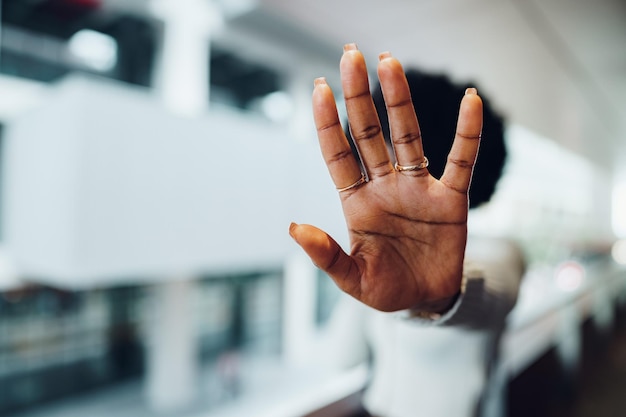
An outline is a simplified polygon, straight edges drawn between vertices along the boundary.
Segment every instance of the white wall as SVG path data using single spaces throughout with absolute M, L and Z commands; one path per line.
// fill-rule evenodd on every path
M 146 91 L 130 89 L 112 82 L 78 77 L 67 79 L 43 106 L 12 123 L 6 134 L 5 218 L 6 242 L 13 253 L 22 274 L 52 280 L 63 285 L 82 286 L 124 279 L 160 279 L 166 276 L 185 276 L 202 271 L 247 270 L 279 266 L 294 246 L 287 233 L 290 221 L 313 222 L 344 234 L 339 203 L 314 141 L 297 141 L 290 138 L 285 128 L 239 113 L 216 109 L 197 119 L 184 119 L 169 114 Z

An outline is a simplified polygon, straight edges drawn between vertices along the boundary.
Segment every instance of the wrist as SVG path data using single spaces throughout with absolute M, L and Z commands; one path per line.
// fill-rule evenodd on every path
M 461 289 L 455 295 L 446 298 L 430 301 L 420 303 L 414 306 L 409 309 L 411 317 L 417 317 L 427 319 L 436 319 L 440 317 L 451 309 L 461 295 Z
M 411 317 L 435 320 L 441 317 L 453 308 L 462 294 L 465 292 L 466 281 L 467 275 L 463 274 L 459 290 L 452 296 L 430 301 L 421 302 L 408 310 Z

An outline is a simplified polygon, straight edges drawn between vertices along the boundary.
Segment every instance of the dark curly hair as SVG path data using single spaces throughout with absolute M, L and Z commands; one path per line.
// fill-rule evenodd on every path
M 424 154 L 429 158 L 429 173 L 439 179 L 443 172 L 454 137 L 460 102 L 467 87 L 476 87 L 469 84 L 465 85 L 452 83 L 447 76 L 427 74 L 415 69 L 410 69 L 405 72 L 411 93 L 413 105 L 417 114 L 423 139 Z M 485 97 L 481 96 L 483 103 L 483 120 L 482 139 L 469 193 L 470 207 L 476 207 L 489 201 L 495 190 L 498 181 L 502 174 L 507 154 L 504 139 L 504 119 L 494 111 Z M 390 143 L 390 134 L 388 117 L 380 85 L 378 84 L 371 93 L 377 110 L 385 140 Z M 356 150 L 348 128 L 346 133 L 356 156 Z

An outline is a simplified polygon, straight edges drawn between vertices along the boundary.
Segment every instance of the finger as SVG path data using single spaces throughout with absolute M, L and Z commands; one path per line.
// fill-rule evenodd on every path
M 387 109 L 392 140 L 398 164 L 404 166 L 418 165 L 424 161 L 424 154 L 420 129 L 411 98 L 411 94 L 403 68 L 399 61 L 391 56 L 388 51 L 379 55 L 378 74 Z M 411 171 L 419 175 L 427 175 L 428 170 Z
M 469 189 L 472 174 L 478 151 L 482 126 L 482 101 L 474 88 L 468 88 L 461 102 L 456 132 L 454 140 L 441 181 L 450 188 L 461 193 L 467 193 Z
M 336 187 L 340 189 L 350 186 L 358 181 L 362 175 L 359 165 L 352 153 L 350 146 L 342 128 L 337 111 L 334 96 L 329 86 L 323 78 L 319 78 L 315 80 L 315 85 L 313 93 L 313 112 L 319 141 L 322 154 Z
M 371 179 L 392 173 L 393 169 L 381 130 L 380 123 L 370 93 L 366 64 L 362 53 L 356 49 L 356 45 L 350 43 L 344 47 L 344 53 L 341 60 L 340 69 L 345 102 L 352 136 L 358 149 L 369 178 Z
M 343 291 L 354 296 L 358 295 L 358 291 L 360 279 L 357 266 L 355 261 L 343 251 L 336 241 L 326 233 L 319 229 L 313 226 L 304 224 L 300 225 L 293 223 L 289 227 L 289 233 L 294 240 L 300 245 L 309 256 L 315 265 L 327 273 Z

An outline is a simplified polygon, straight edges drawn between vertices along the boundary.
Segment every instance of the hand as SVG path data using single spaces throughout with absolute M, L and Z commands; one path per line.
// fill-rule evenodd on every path
M 349 255 L 326 233 L 310 225 L 291 224 L 290 234 L 311 258 L 314 263 L 331 277 L 341 289 L 367 305 L 383 311 L 390 311 L 436 305 L 445 306 L 459 292 L 467 237 L 468 193 L 474 163 L 477 155 L 482 124 L 482 102 L 474 89 L 468 89 L 461 101 L 456 133 L 444 173 L 439 181 L 431 176 L 427 169 L 401 170 L 394 168 L 382 134 L 376 111 L 371 98 L 365 60 L 354 44 L 346 45 L 340 65 L 341 78 L 350 127 L 363 162 L 368 181 L 359 184 L 361 169 L 351 150 L 339 120 L 332 91 L 323 78 L 316 80 L 313 95 L 313 111 L 322 153 L 340 197 L 349 232 L 351 250 Z M 410 97 L 410 92 L 401 64 L 387 53 L 380 55 L 378 73 L 389 116 L 391 133 L 398 164 L 405 167 L 417 166 L 424 161 L 420 129 Z

